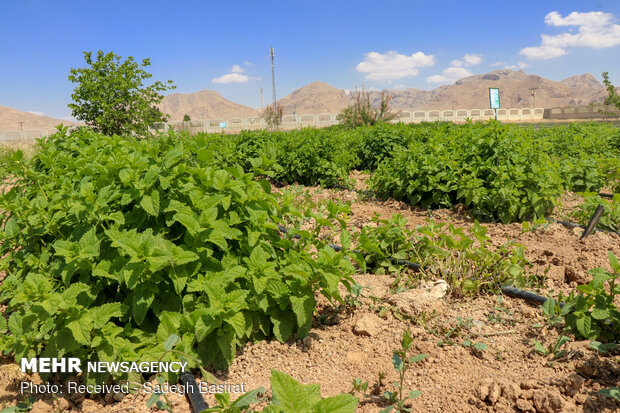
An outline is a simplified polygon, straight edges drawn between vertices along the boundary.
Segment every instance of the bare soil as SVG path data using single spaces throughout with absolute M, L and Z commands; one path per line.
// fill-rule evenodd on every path
M 321 383 L 321 393 L 325 397 L 352 390 L 352 382 L 356 377 L 369 383 L 366 397 L 356 392 L 360 400 L 358 412 L 376 412 L 387 406 L 380 396 L 385 390 L 393 390 L 397 376 L 392 365 L 392 351 L 398 349 L 404 330 L 410 330 L 415 338 L 411 355 L 423 353 L 428 356 L 407 373 L 404 384 L 406 390 L 420 390 L 422 394 L 410 403 L 413 412 L 618 412 L 620 403 L 599 394 L 600 388 L 620 386 L 620 352 L 604 355 L 590 348 L 588 341 L 572 341 L 565 346 L 566 354 L 557 361 L 534 352 L 534 339 L 548 346 L 554 342 L 561 332 L 546 325 L 540 308 L 521 300 L 500 296 L 483 296 L 455 299 L 449 294 L 441 298 L 432 295 L 432 282 L 421 283 L 411 290 L 396 292 L 392 289 L 396 277 L 388 275 L 358 274 L 353 278 L 364 288 L 359 296 L 348 296 L 346 305 L 335 308 L 321 297 L 310 335 L 302 340 L 292 339 L 288 342 L 264 341 L 249 343 L 242 348 L 228 370 L 214 372 L 222 384 L 244 384 L 246 391 L 261 386 L 269 389 L 270 369 L 277 369 L 292 376 L 303 383 Z M 542 278 L 545 285 L 536 292 L 543 295 L 568 292 L 591 279 L 587 271 L 599 267 L 609 269 L 608 251 L 620 256 L 620 236 L 599 231 L 580 241 L 581 230 L 568 228 L 556 223 L 541 226 L 534 231 L 524 232 L 520 223 L 506 225 L 489 222 L 485 226 L 497 247 L 510 238 L 524 246 L 532 267 L 529 272 Z M 376 214 L 386 219 L 397 212 L 406 217 L 411 227 L 423 224 L 431 217 L 440 222 L 450 222 L 465 228 L 474 224 L 466 209 L 425 211 L 400 202 L 368 199 L 354 192 L 309 188 L 311 201 L 338 200 L 351 202 L 350 226 L 362 227 Z M 147 412 L 146 404 L 149 394 L 126 395 L 120 402 L 121 395 L 97 395 L 93 398 L 38 395 L 32 412 L 72 411 L 91 412 Z M 40 381 L 39 377 L 22 374 L 12 359 L 0 358 L 0 404 L 13 405 L 27 396 L 19 393 L 18 383 L 22 380 Z M 191 412 L 189 404 L 183 395 L 168 393 L 173 412 Z M 557 214 L 562 215 L 579 203 L 576 195 L 566 194 L 562 211 L 558 209 Z M 457 327 L 453 345 L 438 346 L 438 342 L 448 331 Z M 484 343 L 489 347 L 483 351 L 467 348 L 460 344 L 465 340 Z M 362 189 L 364 174 L 355 173 L 351 175 Z M 206 395 L 207 404 L 214 405 L 214 395 Z

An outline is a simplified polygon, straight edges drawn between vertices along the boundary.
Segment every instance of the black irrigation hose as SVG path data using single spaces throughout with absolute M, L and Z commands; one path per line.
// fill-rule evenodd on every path
M 181 375 L 180 380 L 186 390 L 186 395 L 191 405 L 192 413 L 199 413 L 209 408 L 207 404 L 204 400 L 201 394 L 194 376 L 191 372 L 185 372 Z
M 574 223 L 560 220 L 556 220 L 548 217 L 548 221 L 554 223 L 558 223 L 568 227 L 575 228 L 581 228 L 585 230 L 585 227 L 581 225 Z M 620 232 L 602 229 L 594 229 L 593 232 L 599 232 L 610 233 L 615 234 L 620 236 Z
M 605 198 L 609 198 L 609 199 L 613 198 L 615 194 L 611 194 L 603 193 L 599 192 L 598 195 Z

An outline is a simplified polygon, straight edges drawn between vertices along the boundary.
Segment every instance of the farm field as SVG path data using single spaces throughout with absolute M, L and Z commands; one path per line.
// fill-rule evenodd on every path
M 285 132 L 245 132 L 237 136 L 172 134 L 142 141 L 99 135 L 85 129 L 71 134 L 61 130 L 27 160 L 17 151 L 3 159 L 4 192 L 0 204 L 3 215 L 1 321 L 0 403 L 13 405 L 24 398 L 17 387 L 19 380 L 42 380 L 19 372 L 16 358 L 59 354 L 91 360 L 188 360 L 200 378 L 199 364 L 223 383 L 269 388 L 273 368 L 305 384 L 320 383 L 323 399 L 348 392 L 359 399 L 355 411 L 374 412 L 398 403 L 384 393 L 398 391 L 398 351 L 406 331 L 412 339 L 405 358 L 424 355 L 405 365 L 401 393 L 418 390 L 404 406 L 415 412 L 466 411 L 599 412 L 619 409 L 620 364 L 617 344 L 620 334 L 617 287 L 620 251 L 620 130 L 614 125 L 585 123 L 535 129 L 492 122 L 481 124 L 378 125 L 350 130 L 339 128 Z M 77 394 L 63 398 L 37 397 L 31 411 L 149 411 L 145 392 L 136 396 L 102 395 L 87 399 Z M 550 302 L 542 306 L 500 294 L 501 286 L 512 286 L 566 302 L 564 310 Z M 156 380 L 152 377 L 84 375 L 77 377 L 57 376 L 44 378 L 52 383 Z M 606 209 L 595 232 L 581 240 L 582 228 L 566 226 L 553 220 L 568 221 L 585 226 L 599 203 Z M 170 393 L 167 402 L 173 412 L 191 412 L 186 397 Z M 210 394 L 205 399 L 211 407 L 217 400 Z M 417 272 L 403 262 L 421 264 Z

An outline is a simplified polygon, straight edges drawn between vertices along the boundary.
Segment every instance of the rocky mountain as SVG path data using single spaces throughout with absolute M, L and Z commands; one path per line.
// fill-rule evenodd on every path
M 591 74 L 586 74 L 570 77 L 561 81 L 554 81 L 535 75 L 526 74 L 523 70 L 516 71 L 508 70 L 497 70 L 486 74 L 474 75 L 458 80 L 454 84 L 440 86 L 430 91 L 416 89 L 394 90 L 385 91 L 392 97 L 391 107 L 396 110 L 460 109 L 487 108 L 489 104 L 488 88 L 495 87 L 500 88 L 500 96 L 501 106 L 505 108 L 512 108 L 537 107 L 548 108 L 562 106 L 577 106 L 602 102 L 607 94 L 605 87 Z M 375 104 L 380 101 L 380 92 L 375 91 L 370 94 Z
M 62 123 L 66 126 L 73 125 L 77 125 L 80 123 L 57 119 L 47 116 L 41 116 L 30 112 L 26 112 L 3 106 L 0 106 L 0 131 L 7 131 L 11 130 L 16 131 L 20 131 L 22 127 L 23 130 L 40 129 L 50 129 Z M 21 126 L 19 122 L 23 122 Z
M 241 117 L 247 117 L 256 116 L 259 110 L 230 101 L 221 96 L 218 92 L 211 90 L 203 90 L 195 93 L 176 93 L 165 96 L 159 107 L 162 112 L 171 116 L 171 120 L 182 120 L 186 114 L 192 119 L 209 119 Z
M 350 103 L 350 98 L 344 90 L 336 88 L 324 82 L 316 81 L 294 91 L 278 101 L 283 107 L 283 113 L 288 114 L 294 113 L 303 114 L 338 113 Z
M 411 89 L 383 91 L 392 97 L 390 104 L 394 110 L 471 109 L 480 109 L 489 107 L 488 87 L 498 87 L 500 91 L 501 107 L 506 108 L 540 107 L 544 108 L 585 105 L 602 102 L 607 95 L 606 88 L 591 74 L 572 76 L 561 81 L 554 81 L 522 71 L 498 70 L 489 73 L 471 76 L 458 80 L 454 84 L 440 86 L 432 90 Z M 229 119 L 235 117 L 257 116 L 261 110 L 235 103 L 222 97 L 218 92 L 211 90 L 203 90 L 195 93 L 177 93 L 166 96 L 160 105 L 160 109 L 171 116 L 171 120 L 182 120 L 186 113 L 194 120 L 203 119 Z M 322 82 L 313 82 L 280 99 L 285 114 L 307 114 L 338 113 L 350 103 L 353 95 Z M 20 129 L 19 122 L 23 122 L 23 130 L 51 128 L 61 123 L 70 124 L 74 123 L 0 106 L 0 131 Z M 378 104 L 381 96 L 381 91 L 371 91 L 370 95 L 374 104 Z

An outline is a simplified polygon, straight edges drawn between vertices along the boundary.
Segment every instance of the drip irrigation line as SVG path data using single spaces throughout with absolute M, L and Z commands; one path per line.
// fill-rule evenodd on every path
M 199 413 L 209 408 L 207 404 L 204 400 L 200 391 L 197 383 L 194 376 L 191 372 L 185 372 L 181 375 L 180 380 L 186 390 L 186 395 L 189 400 L 192 411 L 192 413 Z
M 602 197 L 611 199 L 613 198 L 615 194 L 602 193 L 600 192 L 597 194 Z
M 553 218 L 547 218 L 548 221 L 554 223 L 558 223 L 568 227 L 575 228 L 580 228 L 585 230 L 585 227 L 581 225 L 574 223 L 566 221 L 551 219 Z M 616 235 L 620 236 L 620 232 L 613 231 L 604 229 L 598 229 L 594 228 L 593 232 L 600 232 L 616 234 Z
M 547 299 L 547 297 L 541 296 L 531 292 L 510 286 L 501 286 L 501 292 L 510 297 L 522 299 L 537 304 L 542 305 Z M 392 257 L 389 257 L 390 261 L 398 265 L 403 265 L 416 271 L 420 271 L 422 267 L 420 264 L 401 259 L 396 259 Z M 337 245 L 329 244 L 330 247 L 337 251 L 341 251 L 343 248 Z M 279 230 L 284 233 L 288 233 L 290 231 L 282 226 L 278 225 Z M 366 256 L 366 253 L 354 250 L 353 252 Z M 300 239 L 300 235 L 294 233 L 293 238 Z M 431 269 L 427 265 L 424 269 Z

